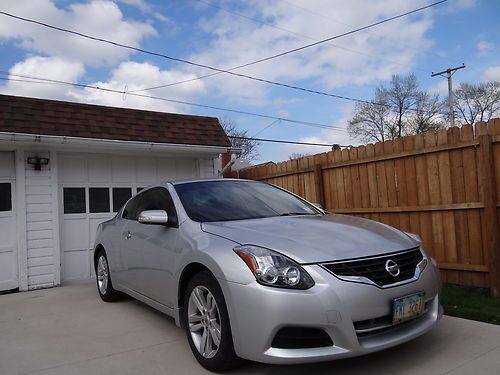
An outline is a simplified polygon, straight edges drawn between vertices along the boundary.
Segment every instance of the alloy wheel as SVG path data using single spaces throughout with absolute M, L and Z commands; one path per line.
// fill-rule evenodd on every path
M 109 274 L 107 261 L 104 255 L 100 255 L 97 266 L 97 275 L 98 285 L 100 293 L 104 295 L 106 292 L 108 288 Z
M 192 291 L 189 298 L 188 307 L 188 321 L 191 337 L 195 346 L 200 354 L 206 358 L 211 358 L 215 356 L 219 348 L 221 341 L 221 321 L 218 307 L 214 296 L 205 286 L 196 286 Z

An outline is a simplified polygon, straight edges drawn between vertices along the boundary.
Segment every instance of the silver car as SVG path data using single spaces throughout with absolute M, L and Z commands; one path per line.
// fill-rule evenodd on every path
M 442 314 L 439 298 L 440 280 L 436 262 L 426 254 L 418 237 L 380 223 L 356 217 L 328 213 L 297 196 L 273 185 L 244 180 L 218 179 L 166 183 L 145 189 L 129 200 L 116 216 L 98 227 L 94 254 L 98 291 L 104 301 L 113 301 L 127 294 L 173 317 L 177 325 L 185 329 L 192 352 L 202 366 L 213 371 L 222 371 L 238 364 L 240 358 L 267 363 L 282 364 L 322 361 L 366 354 L 400 344 L 423 334 L 435 326 Z

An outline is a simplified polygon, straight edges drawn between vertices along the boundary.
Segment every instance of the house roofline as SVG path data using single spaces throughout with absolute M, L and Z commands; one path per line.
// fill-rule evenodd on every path
M 92 145 L 97 147 L 102 146 L 108 147 L 112 145 L 118 149 L 123 148 L 131 148 L 135 150 L 169 151 L 178 152 L 184 152 L 221 153 L 236 153 L 241 152 L 241 149 L 233 147 L 189 144 L 169 143 L 162 143 L 139 141 L 130 141 L 110 139 L 63 136 L 47 135 L 26 133 L 8 132 L 0 132 L 0 141 L 23 142 L 50 145 Z

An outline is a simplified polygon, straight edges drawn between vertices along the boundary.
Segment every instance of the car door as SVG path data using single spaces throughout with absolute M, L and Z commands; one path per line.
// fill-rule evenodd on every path
M 122 236 L 122 249 L 127 266 L 126 277 L 126 282 L 130 288 L 154 300 L 171 307 L 173 303 L 170 296 L 175 293 L 168 293 L 173 284 L 173 266 L 176 262 L 176 255 L 181 252 L 177 249 L 179 234 L 176 211 L 170 194 L 165 187 L 154 187 L 139 194 L 123 231 Z M 139 223 L 138 218 L 140 213 L 146 210 L 165 210 L 169 216 L 169 224 L 165 225 Z

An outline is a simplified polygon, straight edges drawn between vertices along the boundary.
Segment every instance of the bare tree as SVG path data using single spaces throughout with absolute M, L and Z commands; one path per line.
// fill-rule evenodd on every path
M 350 136 L 366 142 L 375 141 L 385 141 L 389 126 L 390 118 L 390 111 L 389 107 L 382 105 L 377 105 L 370 103 L 357 103 L 355 109 L 355 116 L 349 121 L 348 128 L 348 132 Z M 376 95 L 374 102 L 382 104 L 384 102 L 384 98 Z
M 388 104 L 392 109 L 394 119 L 392 123 L 389 127 L 390 137 L 392 139 L 399 138 L 403 136 L 405 124 L 405 118 L 415 105 L 419 94 L 417 81 L 415 75 L 411 74 L 403 77 L 393 74 L 389 88 L 382 87 L 378 88 L 380 92 L 380 96 L 384 98 L 384 102 Z
M 432 94 L 424 91 L 417 94 L 415 107 L 417 111 L 412 112 L 407 120 L 408 124 L 408 128 L 405 135 L 412 135 L 424 133 L 428 131 L 435 131 L 446 128 L 446 120 L 444 114 L 446 112 L 445 108 L 445 104 L 438 94 Z
M 391 140 L 407 135 L 412 135 L 446 127 L 443 117 L 443 104 L 438 94 L 432 95 L 424 91 L 419 90 L 417 81 L 414 74 L 402 77 L 394 74 L 388 87 L 381 86 L 376 89 L 373 102 L 356 104 L 354 116 L 348 123 L 348 131 L 351 136 L 366 142 Z
M 242 130 L 237 127 L 237 123 L 231 118 L 224 117 L 219 120 L 222 127 L 228 136 L 230 140 L 233 147 L 240 148 L 242 151 L 239 157 L 246 160 L 250 161 L 255 159 L 259 156 L 258 147 L 260 143 L 258 141 L 251 139 L 247 138 L 251 138 L 248 134 L 248 130 Z
M 474 85 L 475 84 L 462 83 L 454 93 L 455 95 L 455 110 L 458 115 L 459 119 L 458 121 L 463 124 L 473 124 L 479 121 L 488 121 L 494 116 L 500 114 L 500 81 L 495 81 Z
M 290 160 L 298 159 L 304 157 L 312 155 L 308 153 L 292 152 L 288 157 L 289 161 Z

